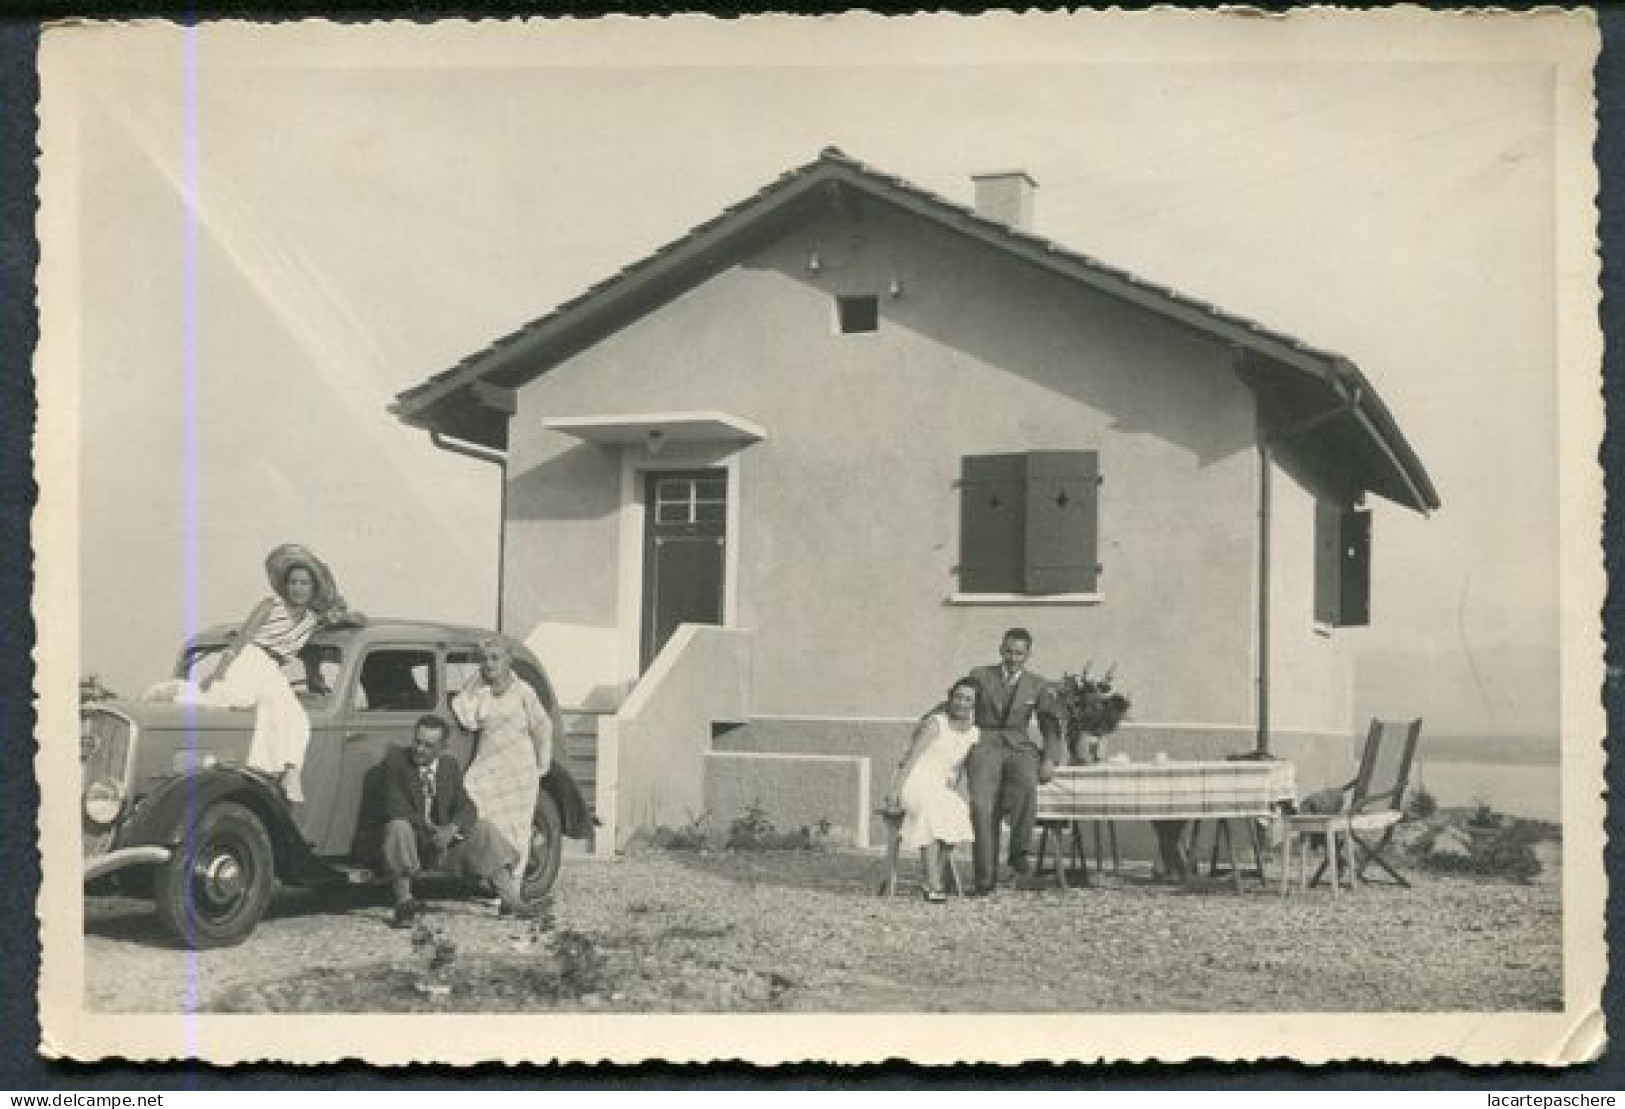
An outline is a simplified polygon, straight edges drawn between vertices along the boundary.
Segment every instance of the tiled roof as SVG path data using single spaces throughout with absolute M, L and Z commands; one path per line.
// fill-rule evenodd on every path
M 1319 376 L 1336 395 L 1349 403 L 1352 417 L 1364 420 L 1373 446 L 1392 463 L 1398 487 L 1378 491 L 1423 512 L 1440 506 L 1428 475 L 1375 390 L 1351 361 L 1340 355 L 1107 264 L 1034 233 L 1009 226 L 829 147 L 814 161 L 787 172 L 763 188 L 643 258 L 398 396 L 390 410 L 412 425 L 431 426 L 425 410 L 446 397 L 497 372 L 526 381 L 551 367 L 545 356 L 520 367 L 509 359 L 530 344 L 562 339 L 588 307 L 632 289 L 715 240 L 727 239 L 779 204 L 829 180 L 869 191 L 1025 258 L 1286 365 Z

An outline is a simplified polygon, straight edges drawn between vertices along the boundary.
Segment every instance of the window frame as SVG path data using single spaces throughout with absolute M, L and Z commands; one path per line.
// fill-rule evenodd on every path
M 376 643 L 368 646 L 356 661 L 355 676 L 351 693 L 350 712 L 365 716 L 388 713 L 421 715 L 437 711 L 442 698 L 440 663 L 440 657 L 434 646 L 422 644 L 400 644 Z M 423 655 L 427 657 L 428 671 L 427 707 L 387 707 L 371 704 L 372 699 L 363 680 L 367 664 L 373 657 L 387 653 Z

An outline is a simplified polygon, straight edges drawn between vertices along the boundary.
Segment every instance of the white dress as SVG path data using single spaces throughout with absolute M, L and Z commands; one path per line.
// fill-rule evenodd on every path
M 923 740 L 925 746 L 917 758 L 899 792 L 899 799 L 905 811 L 901 832 L 901 846 L 905 849 L 918 849 L 936 840 L 952 844 L 970 841 L 973 837 L 968 804 L 958 783 L 969 751 L 978 739 L 979 731 L 973 724 L 957 731 L 944 714 L 936 714 L 929 721 L 930 734 Z
M 289 801 L 303 801 L 300 777 L 311 732 L 310 721 L 277 660 L 294 658 L 321 624 L 308 610 L 300 620 L 293 620 L 280 598 L 271 598 L 268 614 L 251 642 L 244 644 L 226 674 L 204 691 L 189 681 L 178 682 L 167 693 L 176 703 L 235 708 L 254 707 L 255 719 L 246 765 L 275 776 L 291 765 L 297 771 L 283 783 Z M 155 690 L 147 694 L 153 700 Z

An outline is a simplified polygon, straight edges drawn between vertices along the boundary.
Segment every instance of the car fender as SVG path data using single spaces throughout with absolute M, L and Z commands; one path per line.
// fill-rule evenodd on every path
M 278 878 L 294 884 L 312 884 L 327 879 L 342 881 L 342 877 L 315 857 L 288 810 L 287 802 L 266 778 L 242 768 L 214 767 L 166 780 L 136 808 L 118 834 L 117 847 L 125 848 L 149 845 L 174 848 L 185 838 L 190 822 L 213 805 L 228 800 L 250 809 L 263 823 L 272 841 Z
M 568 838 L 583 839 L 591 835 L 593 828 L 597 822 L 579 787 L 562 762 L 555 760 L 548 771 L 541 779 L 541 788 L 549 794 L 557 805 L 563 824 L 562 833 Z

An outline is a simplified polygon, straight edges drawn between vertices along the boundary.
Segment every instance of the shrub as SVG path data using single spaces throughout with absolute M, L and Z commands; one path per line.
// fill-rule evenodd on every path
M 703 851 L 710 843 L 709 813 L 702 812 L 684 825 L 676 829 L 663 826 L 655 827 L 647 836 L 648 845 L 656 849 L 671 851 Z
M 1425 821 L 1433 818 L 1438 813 L 1438 804 L 1436 798 L 1424 787 L 1419 787 L 1411 793 L 1405 808 L 1406 815 L 1410 820 Z
M 1507 817 L 1480 803 L 1466 814 L 1454 813 L 1428 821 L 1423 832 L 1410 847 L 1410 853 L 1422 866 L 1435 871 L 1526 881 L 1541 871 L 1541 865 L 1532 848 L 1548 834 L 1539 822 Z
M 767 812 L 758 802 L 752 802 L 740 816 L 731 822 L 725 844 L 729 850 L 742 851 L 820 850 L 826 845 L 831 828 L 830 822 L 822 819 L 812 826 L 805 826 L 792 831 L 781 831 L 777 829 Z

